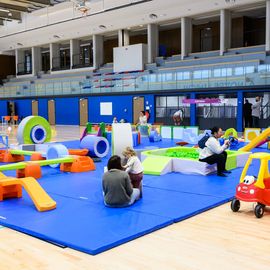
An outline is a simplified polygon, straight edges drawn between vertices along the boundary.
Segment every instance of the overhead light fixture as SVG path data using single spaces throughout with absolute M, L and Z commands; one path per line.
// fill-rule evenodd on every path
M 237 1 L 235 0 L 225 0 L 226 3 L 231 4 L 235 3 Z
M 57 35 L 54 35 L 53 38 L 55 38 L 59 39 L 61 37 Z
M 12 15 L 11 11 L 10 13 L 9 11 L 8 16 L 11 17 Z
M 149 15 L 150 19 L 157 19 L 159 17 L 155 14 L 153 13 Z
M 23 44 L 21 43 L 17 43 L 18 46 L 23 46 Z
M 103 30 L 105 30 L 107 27 L 104 25 L 99 25 L 99 28 Z

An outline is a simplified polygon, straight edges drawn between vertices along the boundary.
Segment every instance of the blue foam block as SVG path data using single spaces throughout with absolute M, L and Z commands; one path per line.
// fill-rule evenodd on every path
M 168 218 L 159 216 L 132 211 L 125 209 L 114 209 L 108 208 L 103 205 L 94 204 L 80 200 L 76 200 L 55 195 L 52 197 L 57 203 L 57 207 L 55 210 L 41 213 L 36 211 L 30 199 L 26 195 L 21 199 L 11 199 L 0 203 L 0 224 L 5 226 L 36 237 L 94 255 L 126 242 L 153 231 L 172 224 L 172 220 Z

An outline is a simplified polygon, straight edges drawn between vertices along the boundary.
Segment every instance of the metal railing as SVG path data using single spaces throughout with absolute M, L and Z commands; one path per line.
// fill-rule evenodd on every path
M 106 75 L 96 76 L 86 79 L 86 76 L 76 79 L 72 78 L 58 79 L 43 81 L 36 80 L 25 88 L 25 82 L 9 83 L 0 88 L 0 96 L 5 97 L 49 96 L 58 95 L 72 95 L 96 93 L 131 92 L 144 91 L 161 91 L 180 90 L 184 92 L 187 89 L 200 89 L 226 87 L 236 87 L 270 85 L 270 64 L 264 64 L 266 65 L 236 67 L 218 68 L 205 69 L 189 71 L 159 72 L 152 74 L 138 73 L 132 74 L 118 75 L 104 76 Z M 60 67 L 60 69 L 69 69 L 69 66 L 61 66 L 60 58 L 54 58 L 55 67 Z
M 74 55 L 73 56 L 73 63 L 72 68 L 77 68 L 92 67 L 93 65 L 93 60 L 90 58 L 84 58 L 82 54 L 76 54 Z

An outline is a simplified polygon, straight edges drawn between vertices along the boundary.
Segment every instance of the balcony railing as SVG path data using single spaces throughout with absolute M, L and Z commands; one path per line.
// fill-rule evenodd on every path
M 52 71 L 65 70 L 71 69 L 70 68 L 70 63 L 69 58 L 53 57 L 52 62 Z
M 14 97 L 66 95 L 72 95 L 98 93 L 133 92 L 144 91 L 142 92 L 153 91 L 165 91 L 178 90 L 183 92 L 192 89 L 222 88 L 234 87 L 261 86 L 270 85 L 270 64 L 264 64 L 266 65 L 234 67 L 217 68 L 188 71 L 168 72 L 149 74 L 134 74 L 118 75 L 97 76 L 87 79 L 84 77 L 74 79 L 67 76 L 65 80 L 61 79 L 52 81 L 48 80 L 42 82 L 37 80 L 26 89 L 23 82 L 12 83 L 6 84 L 0 88 L 0 96 L 5 97 Z M 67 65 L 61 68 L 69 68 Z

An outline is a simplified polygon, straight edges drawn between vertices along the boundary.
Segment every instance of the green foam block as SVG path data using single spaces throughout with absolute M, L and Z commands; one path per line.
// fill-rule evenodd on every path
M 142 164 L 144 169 L 144 174 L 159 175 L 161 175 L 164 170 L 169 163 L 170 161 L 171 163 L 172 158 L 168 157 L 147 157 L 143 162 Z

